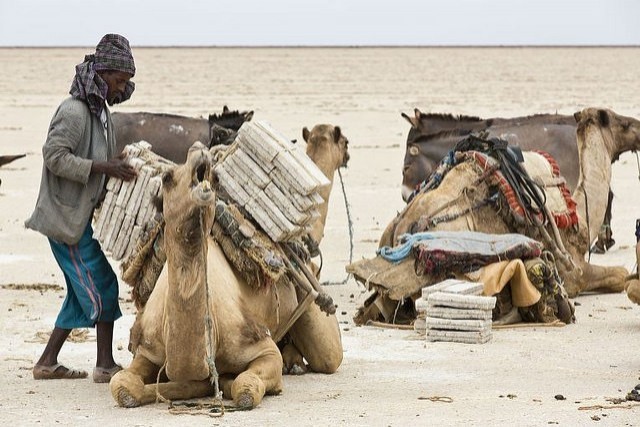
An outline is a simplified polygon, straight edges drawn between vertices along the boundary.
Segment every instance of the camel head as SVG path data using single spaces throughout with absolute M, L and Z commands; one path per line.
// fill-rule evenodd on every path
M 587 108 L 575 113 L 574 117 L 578 125 L 577 130 L 578 140 L 585 140 L 588 130 L 593 126 L 597 127 L 601 132 L 612 160 L 617 160 L 618 156 L 627 151 L 640 150 L 640 121 L 634 118 L 620 115 L 608 109 L 594 108 Z
M 167 235 L 175 233 L 188 246 L 194 249 L 200 249 L 203 234 L 202 227 L 209 231 L 213 223 L 216 195 L 213 189 L 214 182 L 213 163 L 212 156 L 207 148 L 201 142 L 195 142 L 189 150 L 186 162 L 175 166 L 165 172 L 162 178 L 162 189 L 161 206 L 166 226 L 164 231 Z
M 306 126 L 302 130 L 303 137 L 307 144 L 306 153 L 319 167 L 331 180 L 334 171 L 341 167 L 346 167 L 350 157 L 348 151 L 348 139 L 343 135 L 339 126 L 334 126 L 327 124 L 317 124 L 310 132 Z M 331 171 L 331 176 L 326 174 Z

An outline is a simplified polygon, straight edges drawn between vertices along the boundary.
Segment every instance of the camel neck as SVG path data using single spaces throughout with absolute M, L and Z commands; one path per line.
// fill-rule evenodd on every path
M 580 162 L 580 172 L 578 184 L 573 196 L 577 204 L 580 216 L 588 223 L 590 237 L 595 237 L 604 219 L 611 177 L 611 164 L 613 153 L 612 144 L 598 126 L 590 126 L 578 139 Z

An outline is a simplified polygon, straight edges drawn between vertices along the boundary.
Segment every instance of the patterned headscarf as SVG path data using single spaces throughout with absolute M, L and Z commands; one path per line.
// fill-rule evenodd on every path
M 98 43 L 95 54 L 86 55 L 83 63 L 76 65 L 76 73 L 70 89 L 70 94 L 74 97 L 81 99 L 87 102 L 91 111 L 99 117 L 104 107 L 108 90 L 107 83 L 96 72 L 109 70 L 126 72 L 134 76 L 135 72 L 135 66 L 128 40 L 123 36 L 116 34 L 107 34 Z M 128 81 L 124 93 L 118 102 L 122 102 L 130 98 L 135 88 L 135 83 Z

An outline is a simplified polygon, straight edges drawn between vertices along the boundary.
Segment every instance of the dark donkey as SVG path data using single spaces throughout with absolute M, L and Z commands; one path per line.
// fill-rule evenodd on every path
M 402 115 L 411 125 L 407 139 L 403 170 L 402 197 L 407 202 L 420 184 L 429 177 L 442 159 L 459 141 L 472 133 L 488 132 L 488 137 L 498 137 L 520 147 L 524 150 L 539 150 L 546 151 L 555 158 L 571 192 L 576 188 L 579 174 L 579 163 L 576 136 L 577 123 L 572 115 L 542 114 L 511 118 L 497 118 L 483 119 L 471 116 L 444 114 L 425 114 L 416 109 L 412 118 L 402 112 Z M 610 192 L 606 215 L 593 251 L 603 253 L 615 243 L 610 229 L 612 193 Z
M 235 134 L 243 123 L 252 119 L 254 111 L 230 111 L 225 105 L 222 114 L 209 115 L 209 119 L 189 117 L 171 114 L 142 112 L 132 113 L 123 113 L 113 112 L 112 117 L 116 134 L 117 151 L 121 152 L 126 145 L 143 140 L 152 145 L 152 151 L 167 159 L 179 163 L 184 163 L 186 159 L 188 150 L 196 140 L 208 146 L 223 144 L 228 144 L 235 139 Z

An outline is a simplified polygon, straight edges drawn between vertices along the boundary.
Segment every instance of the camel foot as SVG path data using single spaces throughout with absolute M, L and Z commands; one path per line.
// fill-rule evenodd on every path
M 131 408 L 140 406 L 141 404 L 126 388 L 121 387 L 112 392 L 113 396 L 117 403 L 120 407 Z
M 142 402 L 135 396 L 142 396 L 144 392 L 144 384 L 142 380 L 132 375 L 128 375 L 126 371 L 118 371 L 111 379 L 109 385 L 111 393 L 114 399 L 119 406 L 129 408 L 141 406 Z
M 252 409 L 254 406 L 254 401 L 253 396 L 248 392 L 244 392 L 246 393 L 241 393 L 234 402 L 236 406 L 242 409 Z
M 591 253 L 596 254 L 602 254 L 606 253 L 606 249 L 603 243 L 602 245 L 599 240 L 592 246 L 591 251 Z
M 289 343 L 282 350 L 283 363 L 282 374 L 301 375 L 305 374 L 308 370 L 306 365 L 304 362 L 303 357 L 295 346 Z

